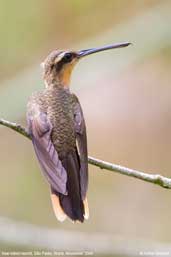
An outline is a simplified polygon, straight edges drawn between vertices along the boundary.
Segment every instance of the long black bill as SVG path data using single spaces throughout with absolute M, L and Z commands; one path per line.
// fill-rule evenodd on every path
M 80 58 L 88 55 L 103 51 L 117 48 L 121 48 L 129 46 L 132 43 L 126 42 L 122 43 L 117 43 L 110 45 L 98 48 L 93 48 L 84 50 L 80 50 L 78 53 L 78 55 Z

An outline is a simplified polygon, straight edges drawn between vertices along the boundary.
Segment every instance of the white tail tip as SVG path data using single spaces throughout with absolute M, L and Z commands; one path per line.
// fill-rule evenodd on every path
M 89 218 L 89 210 L 88 201 L 86 197 L 84 201 L 83 201 L 85 213 L 84 216 L 84 217 L 87 221 Z
M 59 198 L 57 195 L 53 194 L 51 194 L 51 199 L 54 212 L 57 219 L 61 222 L 63 222 L 66 218 L 67 217 L 63 210 L 62 209 L 60 205 Z

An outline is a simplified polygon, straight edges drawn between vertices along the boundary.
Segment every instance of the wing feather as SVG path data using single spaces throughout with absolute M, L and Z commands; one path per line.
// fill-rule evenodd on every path
M 58 154 L 55 148 L 51 139 L 52 125 L 48 119 L 47 115 L 44 112 L 40 111 L 38 106 L 34 106 L 34 111 L 32 106 L 32 112 L 28 112 L 27 119 L 28 120 L 29 132 L 31 136 L 34 148 L 38 159 L 42 169 L 44 175 L 52 187 L 58 192 L 62 194 L 67 195 L 66 183 L 67 181 L 67 175 L 66 171 L 61 162 L 58 156 Z
M 87 142 L 86 127 L 82 110 L 81 106 L 78 99 L 74 94 L 74 109 L 75 127 L 76 137 L 78 145 L 79 154 L 80 158 L 80 166 L 81 164 L 80 173 L 81 190 L 81 194 L 83 201 L 86 197 L 86 196 L 88 185 L 88 159 Z

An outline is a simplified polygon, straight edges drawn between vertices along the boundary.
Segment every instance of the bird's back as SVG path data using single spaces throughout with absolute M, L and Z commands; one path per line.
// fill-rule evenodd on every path
M 73 99 L 72 94 L 68 90 L 61 88 L 48 88 L 41 92 L 34 93 L 30 99 L 28 106 L 30 112 L 35 104 L 38 105 L 41 111 L 46 113 L 48 118 L 52 125 L 53 129 L 52 128 L 51 138 L 56 150 L 61 158 L 65 157 L 69 152 L 75 149 L 76 145 L 76 139 L 74 125 L 74 115 L 72 107 L 71 109 Z
M 47 113 L 48 117 L 53 126 L 52 135 L 51 134 L 52 141 L 60 157 L 61 158 L 65 157 L 69 152 L 74 150 L 76 146 L 76 140 L 74 124 L 74 115 L 72 107 L 72 95 L 68 90 L 62 89 L 56 89 L 56 88 L 51 90 L 47 90 L 46 96 L 47 106 L 48 104 Z

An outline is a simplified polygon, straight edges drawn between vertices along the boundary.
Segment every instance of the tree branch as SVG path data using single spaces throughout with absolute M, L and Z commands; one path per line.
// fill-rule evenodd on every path
M 171 179 L 158 174 L 151 174 L 143 172 L 136 170 L 131 169 L 123 166 L 111 163 L 94 158 L 89 156 L 88 160 L 89 164 L 96 166 L 102 169 L 104 169 L 115 172 L 132 177 L 137 178 L 144 181 L 151 183 L 156 184 L 164 188 L 171 189 Z M 31 139 L 30 135 L 29 134 L 26 129 L 22 127 L 22 126 L 12 122 L 7 121 L 3 119 L 0 119 L 0 125 L 6 126 L 6 127 L 10 128 L 15 131 L 29 139 Z

